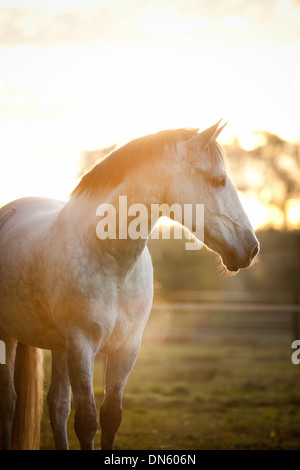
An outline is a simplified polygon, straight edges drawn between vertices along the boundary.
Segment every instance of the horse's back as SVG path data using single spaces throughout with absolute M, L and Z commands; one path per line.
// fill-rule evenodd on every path
M 42 229 L 54 219 L 58 212 L 65 204 L 65 202 L 53 199 L 32 197 L 24 198 L 13 201 L 4 206 L 0 210 L 0 234 L 1 238 L 9 231 L 15 231 L 17 232 L 25 229 L 25 234 L 23 231 L 23 236 L 26 236 L 26 228 L 27 226 L 29 231 L 38 229 L 35 225 L 37 225 Z
M 44 250 L 45 240 L 64 204 L 63 202 L 44 198 L 23 198 L 10 203 L 0 209 L 0 294 L 3 294 L 2 289 L 9 281 L 15 283 L 13 280 L 24 278 L 28 271 L 36 272 L 37 266 L 40 262 L 41 255 Z

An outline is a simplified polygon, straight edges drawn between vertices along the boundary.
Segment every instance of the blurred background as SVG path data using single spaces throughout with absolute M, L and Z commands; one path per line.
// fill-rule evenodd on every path
M 127 0 L 0 0 L 0 206 L 19 197 L 37 195 L 67 199 L 82 173 L 115 147 L 135 137 L 164 129 L 190 126 L 204 129 L 223 117 L 228 123 L 219 140 L 228 153 L 231 175 L 263 248 L 254 266 L 233 277 L 219 276 L 217 256 L 205 250 L 189 252 L 184 249 L 184 240 L 149 240 L 155 275 L 155 300 L 140 356 L 126 388 L 124 420 L 116 442 L 116 448 L 168 448 L 173 449 L 226 448 L 300 448 L 300 367 L 291 363 L 292 339 L 299 339 L 300 219 L 300 0 L 240 1 Z M 98 405 L 103 396 L 103 358 L 99 357 L 95 370 L 95 389 Z M 53 448 L 48 416 L 45 408 L 42 437 L 42 448 Z M 70 420 L 71 448 L 78 447 Z M 47 387 L 49 383 L 49 362 L 47 357 Z

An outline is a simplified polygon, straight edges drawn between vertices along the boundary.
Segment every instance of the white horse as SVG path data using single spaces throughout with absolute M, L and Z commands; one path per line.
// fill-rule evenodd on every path
M 38 448 L 43 380 L 42 348 L 52 350 L 52 377 L 48 396 L 49 412 L 56 449 L 68 449 L 66 426 L 70 410 L 70 389 L 72 388 L 75 406 L 75 431 L 82 449 L 92 449 L 98 422 L 93 389 L 93 369 L 95 356 L 99 350 L 107 356 L 104 400 L 100 410 L 101 440 L 102 449 L 112 449 L 115 436 L 121 422 L 123 390 L 140 348 L 142 336 L 152 305 L 153 291 L 153 270 L 146 239 L 115 239 L 99 240 L 96 234 L 97 217 L 96 210 L 100 203 L 111 203 L 117 208 L 119 196 L 126 195 L 129 204 L 142 203 L 148 207 L 154 203 L 205 204 L 205 245 L 219 254 L 228 270 L 233 271 L 248 267 L 259 250 L 259 244 L 232 183 L 226 173 L 224 161 L 224 152 L 216 141 L 221 129 L 218 123 L 200 133 L 197 129 L 181 129 L 164 131 L 137 139 L 116 150 L 83 177 L 67 203 L 56 200 L 37 198 L 25 198 L 10 203 L 0 209 L 0 338 L 6 344 L 6 365 L 0 365 L 0 407 L 2 448 Z

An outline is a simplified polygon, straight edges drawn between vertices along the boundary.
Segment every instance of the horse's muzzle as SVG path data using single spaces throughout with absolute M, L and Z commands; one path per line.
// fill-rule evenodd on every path
M 246 250 L 243 250 L 243 252 L 241 255 L 238 250 L 234 250 L 226 251 L 222 254 L 222 259 L 223 263 L 229 271 L 235 272 L 240 269 L 249 267 L 259 252 L 260 246 L 256 239 L 255 243 Z

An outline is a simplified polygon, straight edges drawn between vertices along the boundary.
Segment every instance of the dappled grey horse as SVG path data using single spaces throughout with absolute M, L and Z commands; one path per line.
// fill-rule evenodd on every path
M 48 396 L 49 412 L 56 449 L 68 449 L 66 425 L 70 410 L 70 388 L 73 393 L 75 408 L 75 430 L 82 449 L 92 449 L 98 422 L 93 389 L 93 371 L 95 354 L 100 351 L 107 356 L 104 400 L 100 410 L 101 440 L 102 449 L 111 449 L 121 420 L 123 390 L 140 348 L 143 332 L 152 306 L 153 290 L 153 268 L 146 241 L 157 219 L 149 223 L 147 236 L 134 239 L 128 237 L 102 238 L 97 235 L 97 209 L 100 204 L 109 204 L 116 208 L 117 220 L 121 220 L 118 202 L 120 196 L 127 196 L 128 207 L 138 203 L 150 208 L 152 204 L 179 205 L 183 208 L 185 204 L 204 204 L 205 212 L 204 244 L 219 255 L 229 272 L 248 267 L 259 250 L 258 242 L 225 167 L 224 152 L 216 139 L 222 129 L 218 123 L 202 132 L 195 129 L 181 129 L 164 131 L 137 139 L 116 150 L 83 177 L 67 202 L 38 198 L 25 198 L 10 203 L 0 209 L 0 338 L 6 344 L 6 365 L 0 365 L 0 393 L 1 440 L 3 448 L 38 448 L 43 380 L 42 348 L 52 350 L 52 377 Z M 192 217 L 186 224 L 189 231 L 196 231 Z

